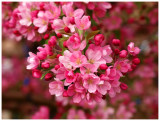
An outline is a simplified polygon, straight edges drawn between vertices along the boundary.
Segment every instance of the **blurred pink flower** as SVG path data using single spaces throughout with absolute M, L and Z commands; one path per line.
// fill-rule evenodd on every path
M 134 43 L 132 42 L 130 42 L 128 46 L 128 50 L 130 54 L 134 56 L 138 54 L 139 54 L 140 50 L 138 47 L 134 47 Z
M 86 116 L 83 110 L 77 110 L 77 111 L 74 109 L 70 109 L 67 116 L 67 119 L 86 119 Z
M 45 106 L 41 106 L 38 112 L 36 112 L 33 116 L 32 114 L 32 119 L 49 119 L 49 108 Z
M 35 54 L 31 52 L 29 52 L 29 57 L 27 58 L 27 62 L 30 64 L 26 66 L 28 67 L 25 67 L 30 70 L 30 69 L 34 69 L 37 68 L 40 63 L 40 61 L 36 54 Z

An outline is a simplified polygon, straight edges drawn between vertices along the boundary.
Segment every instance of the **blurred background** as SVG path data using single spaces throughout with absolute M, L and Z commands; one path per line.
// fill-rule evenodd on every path
M 113 98 L 105 98 L 103 102 L 94 106 L 83 105 L 79 104 L 77 105 L 70 103 L 70 99 L 66 98 L 59 98 L 55 99 L 55 97 L 50 95 L 48 89 L 48 82 L 46 81 L 37 79 L 32 77 L 32 73 L 26 69 L 28 53 L 29 51 L 36 52 L 38 46 L 42 45 L 44 41 L 36 42 L 38 41 L 33 42 L 21 37 L 13 32 L 14 30 L 9 27 L 7 22 L 9 21 L 14 9 L 18 6 L 19 2 L 2 2 L 2 119 L 27 119 L 34 118 L 37 112 L 46 112 L 40 118 L 47 119 L 51 118 L 60 119 L 66 119 L 72 114 L 76 114 L 80 115 L 83 110 L 85 118 L 92 119 L 90 118 L 103 119 L 121 119 L 125 118 L 140 119 L 158 119 L 158 2 L 111 2 L 112 8 L 107 10 L 104 17 L 98 16 L 97 8 L 91 10 L 88 6 L 89 3 L 79 2 L 73 2 L 75 8 L 80 8 L 84 9 L 87 15 L 91 16 L 92 26 L 92 30 L 96 30 L 98 29 L 104 34 L 109 44 L 113 38 L 117 38 L 121 40 L 122 44 L 122 48 L 126 49 L 129 42 L 133 41 L 141 50 L 139 57 L 141 61 L 140 65 L 132 72 L 122 78 L 129 86 L 128 90 L 124 91 Z M 56 4 L 60 4 L 58 1 Z

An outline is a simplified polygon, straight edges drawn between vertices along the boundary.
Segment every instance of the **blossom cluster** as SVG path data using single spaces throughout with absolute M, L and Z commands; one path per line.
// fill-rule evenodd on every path
M 83 9 L 78 9 L 74 10 L 71 3 L 66 4 L 62 5 L 62 10 L 64 15 L 63 18 L 58 18 L 61 12 L 59 7 L 55 7 L 54 3 L 49 3 L 50 7 L 48 7 L 42 11 L 38 11 L 37 16 L 33 19 L 33 24 L 37 27 L 40 34 L 46 32 L 48 28 L 48 23 L 50 19 L 52 29 L 54 29 L 55 35 L 49 34 L 45 34 L 44 38 L 48 42 L 42 47 L 38 47 L 38 52 L 35 54 L 29 51 L 28 64 L 27 69 L 32 70 L 33 76 L 37 78 L 41 78 L 45 77 L 45 81 L 49 81 L 53 79 L 55 80 L 49 83 L 49 91 L 51 95 L 61 96 L 62 95 L 65 97 L 72 97 L 74 103 L 78 103 L 85 99 L 90 104 L 101 101 L 103 96 L 104 96 L 108 93 L 110 97 L 115 97 L 116 93 L 120 93 L 121 89 L 125 90 L 129 87 L 124 83 L 120 82 L 120 78 L 124 76 L 128 72 L 132 71 L 140 61 L 136 56 L 140 51 L 139 47 L 135 47 L 133 42 L 129 43 L 127 50 L 119 50 L 120 43 L 120 39 L 112 39 L 112 45 L 106 44 L 106 39 L 103 34 L 100 34 L 99 31 L 93 31 L 89 30 L 91 24 L 90 17 L 85 15 Z M 31 22 L 26 21 L 26 15 L 24 15 L 24 20 L 20 22 L 27 26 L 31 24 Z M 53 9 L 59 11 L 54 14 L 52 13 Z M 47 10 L 50 8 L 50 11 Z

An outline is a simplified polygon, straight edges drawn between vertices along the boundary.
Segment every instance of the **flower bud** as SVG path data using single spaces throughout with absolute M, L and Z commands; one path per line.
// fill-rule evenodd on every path
M 140 59 L 138 58 L 134 58 L 132 61 L 132 63 L 138 65 L 140 63 Z
M 114 51 L 116 55 L 119 55 L 120 50 L 119 49 L 115 49 Z
M 119 52 L 119 57 L 123 58 L 127 57 L 128 53 L 126 50 L 123 50 Z
M 54 69 L 55 67 L 55 70 L 58 70 L 60 67 L 60 65 L 55 65 Z
M 112 42 L 113 45 L 118 46 L 120 45 L 120 40 L 118 39 L 113 39 Z
M 70 27 L 69 29 L 66 25 L 66 27 L 64 27 L 64 31 L 67 33 L 70 33 Z
M 38 30 L 40 28 L 35 26 L 34 29 L 34 30 Z
M 121 82 L 120 87 L 122 90 L 127 90 L 128 88 L 127 84 L 123 83 L 122 84 Z
M 47 73 L 45 76 L 45 80 L 48 81 L 52 79 L 53 78 L 53 74 L 51 73 Z
M 35 70 L 32 70 L 32 76 L 36 78 L 40 78 L 42 75 L 41 71 L 37 69 L 33 69 Z
M 50 63 L 48 62 L 42 62 L 41 67 L 45 69 L 48 69 L 50 67 Z
M 46 40 L 49 39 L 49 34 L 45 34 L 43 38 Z
M 102 70 L 106 70 L 108 68 L 106 64 L 102 64 L 98 67 Z
M 50 47 L 54 47 L 56 44 L 57 38 L 54 36 L 53 36 L 49 39 L 48 44 Z
M 60 54 L 57 54 L 56 58 L 58 58 L 63 55 Z
M 134 65 L 133 63 L 131 66 L 132 69 L 135 69 L 136 67 L 135 63 Z
M 16 36 L 20 36 L 21 34 L 18 30 L 14 30 L 13 32 Z
M 67 48 L 67 41 L 64 41 L 63 44 L 64 47 Z
M 62 34 L 58 33 L 57 32 L 57 37 L 60 38 L 62 38 Z
M 89 21 L 92 19 L 90 18 L 92 17 L 88 16 Z
M 94 36 L 95 45 L 99 46 L 102 42 L 104 39 L 104 35 L 102 34 L 98 34 Z
M 63 92 L 63 97 L 68 97 L 68 94 L 66 90 Z
M 91 27 L 92 31 L 96 31 L 97 30 L 97 26 L 93 26 Z

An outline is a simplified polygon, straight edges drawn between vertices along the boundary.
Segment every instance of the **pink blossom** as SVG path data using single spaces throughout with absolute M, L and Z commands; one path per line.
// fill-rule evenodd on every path
M 83 79 L 84 81 L 83 86 L 87 89 L 89 89 L 87 90 L 91 93 L 94 93 L 97 89 L 97 85 L 100 81 L 100 78 L 97 76 L 93 74 L 87 74 L 89 75 L 84 75 Z
M 130 42 L 128 46 L 128 50 L 130 54 L 134 56 L 138 54 L 139 54 L 140 50 L 138 47 L 134 47 L 134 43 L 132 42 Z
M 112 16 L 103 20 L 103 25 L 104 25 L 106 29 L 111 30 L 119 29 L 121 25 L 122 21 L 122 19 L 120 17 L 116 16 Z
M 111 86 L 109 82 L 107 81 L 101 80 L 98 85 L 97 88 L 98 92 L 102 94 L 103 95 L 104 95 L 108 92 L 106 91 L 111 89 Z
M 21 25 L 30 26 L 32 23 L 32 18 L 30 9 L 28 9 L 24 6 L 19 6 L 18 9 L 20 12 L 17 14 L 21 16 L 21 20 L 20 18 L 19 22 Z
M 95 102 L 100 103 L 102 100 L 102 95 L 98 92 L 97 91 L 94 93 L 87 93 L 86 98 L 89 105 L 91 105 L 95 103 Z
M 38 31 L 39 33 L 43 33 L 46 32 L 46 31 L 48 27 L 48 21 L 49 23 L 48 17 L 47 17 L 45 12 L 41 11 L 38 13 L 38 18 L 34 19 L 33 24 L 37 27 L 39 27 Z
M 82 55 L 81 51 L 77 51 L 73 52 L 70 58 L 71 63 L 73 67 L 77 68 L 83 66 L 83 64 L 86 64 L 87 60 L 87 59 L 85 55 Z
M 63 19 L 57 19 L 53 20 L 53 21 L 52 25 L 51 25 L 53 29 L 54 29 L 56 33 L 59 33 L 59 30 L 61 30 L 65 28 L 66 27 L 68 27 L 69 28 L 71 32 L 75 32 L 75 25 L 72 25 L 70 22 L 70 18 L 68 17 L 63 17 Z
M 61 62 L 63 64 L 65 68 L 70 69 L 72 69 L 72 64 L 71 66 L 70 58 L 72 54 L 70 51 L 66 50 L 64 51 L 64 55 L 59 57 L 60 64 Z
M 70 37 L 67 41 L 67 43 L 66 43 L 68 48 L 71 52 L 75 51 L 82 50 L 86 47 L 86 40 L 83 40 L 81 43 L 81 40 L 78 34 L 76 33 Z
M 56 79 L 57 77 L 60 81 L 61 80 L 65 79 L 65 74 L 66 70 L 64 66 L 60 66 L 60 68 L 56 69 L 58 70 L 52 69 L 51 71 L 56 74 Z
M 55 78 L 55 81 L 49 83 L 49 91 L 51 95 L 59 96 L 63 94 L 64 88 L 63 82 L 62 81 L 58 81 L 60 80 Z
M 62 8 L 63 11 L 66 16 L 69 17 L 81 18 L 84 13 L 83 9 L 76 9 L 75 12 L 72 6 L 72 4 L 65 4 L 67 5 L 63 5 Z
M 49 108 L 45 106 L 41 106 L 38 112 L 36 112 L 33 116 L 32 114 L 32 119 L 49 119 Z
M 61 9 L 59 5 L 59 7 L 55 6 L 56 5 L 52 2 L 48 3 L 50 4 L 45 4 L 44 7 L 46 10 L 46 16 L 50 19 L 56 19 L 60 16 L 61 12 Z
M 121 91 L 120 86 L 120 82 L 118 81 L 114 81 L 116 80 L 112 81 L 111 80 L 109 81 L 111 85 L 111 89 L 109 91 L 109 96 L 111 97 L 115 97 L 116 93 L 120 93 Z
M 131 67 L 129 63 L 128 64 L 129 60 L 127 59 L 119 61 L 117 61 L 115 62 L 114 67 L 119 71 L 124 73 L 128 72 L 128 71 Z
M 78 88 L 74 86 L 76 85 L 72 84 L 68 87 L 68 88 L 67 92 L 68 96 L 73 96 L 73 102 L 75 103 L 79 103 L 83 98 L 84 100 L 85 95 L 85 91 L 86 92 L 84 88 Z
M 106 81 L 110 80 L 114 80 L 118 81 L 122 75 L 122 74 L 117 71 L 116 68 L 115 68 L 111 66 L 109 66 L 106 70 L 105 74 L 100 78 L 103 80 L 108 80 Z
M 67 116 L 67 119 L 86 119 L 86 116 L 83 110 L 77 110 L 77 111 L 74 109 L 70 109 Z
M 88 63 L 95 65 L 96 69 L 97 68 L 102 64 L 106 64 L 106 61 L 102 58 L 100 57 L 102 57 L 101 52 L 100 50 L 95 50 L 94 52 L 94 50 L 89 48 L 88 50 L 87 48 L 86 55 L 88 59 Z
M 150 20 L 151 25 L 152 24 L 156 24 L 158 21 L 158 9 L 157 8 L 153 9 L 153 10 L 149 12 L 148 16 Z
M 121 104 L 117 111 L 116 116 L 116 118 L 121 119 L 127 119 L 131 118 L 133 114 L 131 114 L 133 113 L 127 110 L 125 105 L 122 104 L 122 106 Z
M 66 79 L 64 84 L 66 85 L 64 86 L 67 86 L 76 80 L 76 76 L 73 71 L 66 71 L 65 74 Z
M 35 53 L 29 52 L 29 57 L 27 59 L 27 63 L 28 61 L 29 65 L 27 65 L 27 69 L 30 69 L 28 70 L 33 69 L 37 68 L 40 63 L 40 61 L 38 57 L 36 56 L 38 55 L 33 54 Z
M 97 72 L 97 67 L 96 69 L 95 65 L 89 64 L 85 64 L 81 67 L 80 68 L 81 75 L 82 73 L 83 75 L 92 73 Z
M 91 22 L 88 17 L 89 16 L 84 16 L 80 19 L 81 18 L 75 18 L 75 22 L 78 29 L 82 30 L 86 30 L 87 29 L 91 26 Z
M 23 35 L 23 36 L 27 37 L 27 40 L 29 40 L 33 41 L 33 39 L 35 36 L 35 32 L 33 28 L 34 27 L 29 27 L 23 26 L 22 28 L 21 26 L 21 31 L 20 31 Z

